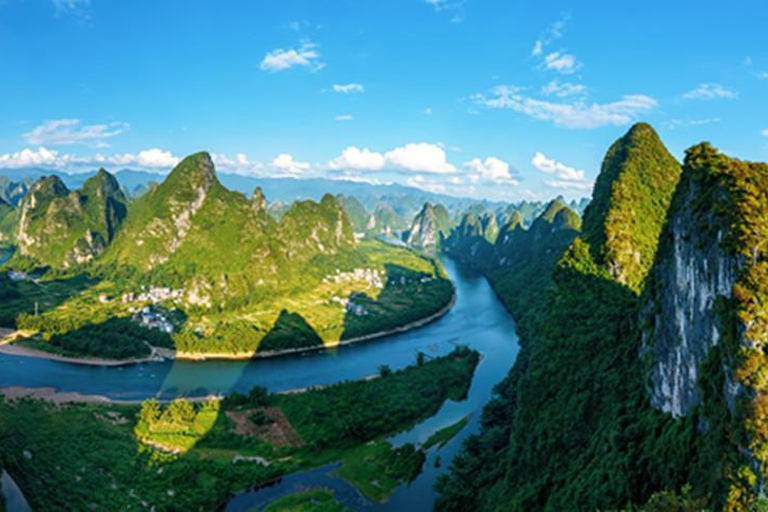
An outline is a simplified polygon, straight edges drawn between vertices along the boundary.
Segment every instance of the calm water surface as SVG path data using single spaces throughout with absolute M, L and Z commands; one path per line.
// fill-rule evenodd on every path
M 165 398 L 237 391 L 244 392 L 257 385 L 278 391 L 361 378 L 376 373 L 379 366 L 386 363 L 394 370 L 412 364 L 419 350 L 435 357 L 450 352 L 456 344 L 466 344 L 483 354 L 466 400 L 459 402 L 447 401 L 436 415 L 391 439 L 396 445 L 408 442 L 422 443 L 434 432 L 472 414 L 470 424 L 442 449 L 432 448 L 421 474 L 411 485 L 399 487 L 385 504 L 372 504 L 342 480 L 333 476 L 334 465 L 288 476 L 272 486 L 239 494 L 228 503 L 227 510 L 252 510 L 286 494 L 311 487 L 331 488 L 338 499 L 354 510 L 429 511 L 436 495 L 432 487 L 439 473 L 445 471 L 464 438 L 478 430 L 480 411 L 491 395 L 493 386 L 504 378 L 514 362 L 519 349 L 514 323 L 484 277 L 444 257 L 443 263 L 457 290 L 457 301 L 452 310 L 439 320 L 410 332 L 323 352 L 243 362 L 210 361 L 196 362 L 171 361 L 120 367 L 93 367 L 25 357 L 0 354 L 0 386 L 54 387 L 60 390 L 108 396 L 114 399 L 133 400 L 155 396 Z M 437 456 L 441 459 L 440 469 L 433 467 Z

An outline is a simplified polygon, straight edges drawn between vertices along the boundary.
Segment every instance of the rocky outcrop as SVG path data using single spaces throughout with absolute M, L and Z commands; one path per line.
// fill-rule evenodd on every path
M 719 343 L 723 328 L 718 310 L 723 301 L 731 298 L 741 263 L 739 258 L 727 252 L 723 246 L 729 226 L 711 210 L 704 213 L 695 211 L 702 193 L 702 185 L 689 173 L 684 176 L 675 197 L 668 222 L 651 275 L 645 312 L 648 320 L 644 340 L 644 350 L 650 359 L 651 398 L 653 406 L 676 416 L 685 416 L 701 399 L 699 387 L 700 368 L 711 348 Z M 725 191 L 720 190 L 716 193 L 718 201 L 726 201 Z M 733 388 L 723 390 L 732 399 Z
M 56 268 L 69 268 L 89 262 L 101 254 L 112 240 L 126 215 L 126 200 L 114 177 L 102 169 L 94 176 L 85 182 L 81 189 L 70 192 L 57 176 L 46 177 L 34 183 L 19 206 L 19 220 L 15 235 L 19 256 L 27 258 L 31 263 Z
M 434 251 L 439 249 L 448 233 L 450 221 L 448 211 L 441 205 L 434 206 L 429 203 L 425 203 L 421 210 L 414 219 L 409 230 L 404 233 L 403 239 L 409 246 L 429 251 Z

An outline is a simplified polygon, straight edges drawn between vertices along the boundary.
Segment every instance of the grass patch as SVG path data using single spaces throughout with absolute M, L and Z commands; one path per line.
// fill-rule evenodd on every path
M 307 491 L 295 493 L 276 500 L 263 509 L 263 512 L 347 512 L 351 510 L 336 501 L 331 491 L 323 489 L 313 489 Z
M 352 382 L 295 395 L 267 395 L 261 390 L 222 401 L 193 404 L 181 399 L 164 406 L 151 399 L 140 405 L 77 404 L 56 406 L 40 401 L 24 400 L 11 403 L 0 400 L 0 466 L 9 469 L 34 510 L 141 509 L 155 506 L 157 510 L 214 510 L 236 492 L 290 473 L 340 461 L 365 477 L 356 482 L 381 498 L 398 483 L 415 477 L 423 456 L 412 447 L 395 450 L 378 439 L 397 432 L 435 413 L 447 398 L 461 399 L 469 386 L 479 355 L 465 348 L 452 354 L 395 372 L 386 377 L 368 381 Z M 250 416 L 254 408 L 280 408 L 292 427 L 308 442 L 301 446 L 285 444 L 279 446 L 249 433 L 237 433 L 238 426 L 226 412 L 237 412 Z M 376 492 L 373 476 L 378 472 L 390 479 Z M 369 458 L 369 450 L 381 450 L 384 456 Z M 378 404 L 373 415 L 368 413 L 372 402 Z M 329 416 L 324 420 L 317 420 L 317 414 Z
M 410 443 L 395 449 L 390 443 L 383 441 L 373 441 L 352 450 L 344 457 L 342 466 L 337 470 L 337 474 L 361 491 L 368 498 L 377 502 L 384 502 L 389 496 L 401 483 L 413 481 L 420 472 L 425 459 L 425 454 Z
M 462 430 L 468 423 L 472 415 L 468 415 L 455 423 L 433 433 L 422 446 L 421 448 L 426 451 L 437 445 L 440 450 Z

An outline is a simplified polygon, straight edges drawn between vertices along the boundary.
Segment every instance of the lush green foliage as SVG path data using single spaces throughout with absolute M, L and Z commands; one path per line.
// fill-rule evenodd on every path
M 425 451 L 434 446 L 438 446 L 439 449 L 442 448 L 462 430 L 468 424 L 470 417 L 469 414 L 455 423 L 435 432 L 427 440 L 421 447 Z
M 409 483 L 415 479 L 421 471 L 425 458 L 424 452 L 416 449 L 413 444 L 406 444 L 397 448 L 392 447 L 389 443 L 382 441 L 368 443 L 350 451 L 345 457 L 342 465 L 337 472 L 340 476 L 351 483 L 370 499 L 379 502 L 383 501 L 403 482 Z
M 654 261 L 656 246 L 667 217 L 667 211 L 681 173 L 681 166 L 667 150 L 652 127 L 639 122 L 627 134 L 612 145 L 605 158 L 595 186 L 592 201 L 585 211 L 583 228 L 584 238 L 590 245 L 597 262 L 605 265 L 618 281 L 638 291 Z
M 265 512 L 348 512 L 348 509 L 334 499 L 332 492 L 321 489 L 314 489 L 306 491 L 295 493 L 279 499 L 271 503 L 262 510 Z
M 702 436 L 700 410 L 678 421 L 651 408 L 646 391 L 644 367 L 640 359 L 639 290 L 655 257 L 659 234 L 665 221 L 679 170 L 650 128 L 641 124 L 611 148 L 596 186 L 594 202 L 585 215 L 583 239 L 577 237 L 561 260 L 521 259 L 517 267 L 485 269 L 519 325 L 523 348 L 509 377 L 496 388 L 496 396 L 482 413 L 482 435 L 472 436 L 452 463 L 450 476 L 440 481 L 439 510 L 593 510 L 645 503 L 654 492 L 693 483 L 696 501 L 704 494 L 723 495 L 722 473 L 729 457 L 722 451 L 724 430 L 720 423 L 711 422 L 708 436 Z M 505 234 L 506 242 L 515 245 L 525 240 L 522 230 L 514 229 Z M 533 269 L 546 275 L 547 265 L 554 270 L 553 278 L 518 278 Z M 572 218 L 561 217 L 563 224 L 577 227 Z M 545 223 L 529 231 L 544 234 Z M 718 406 L 706 401 L 701 410 Z M 706 384 L 722 388 L 722 381 Z
M 389 375 L 368 381 L 347 382 L 320 389 L 313 389 L 299 395 L 281 395 L 276 398 L 279 405 L 306 443 L 311 446 L 350 446 L 374 437 L 399 430 L 419 420 L 433 415 L 446 398 L 460 400 L 465 396 L 479 357 L 479 353 L 463 348 L 458 348 L 448 356 L 429 361 L 420 366 L 412 366 Z
M 234 493 L 285 474 L 344 459 L 366 475 L 381 470 L 386 471 L 388 489 L 415 477 L 423 456 L 411 447 L 394 450 L 388 447 L 386 456 L 370 461 L 359 451 L 360 445 L 395 433 L 436 412 L 447 398 L 460 399 L 469 387 L 479 354 L 461 349 L 453 354 L 402 370 L 380 379 L 344 383 L 303 393 L 267 396 L 261 387 L 244 396 L 236 394 L 224 400 L 194 404 L 182 399 L 163 405 L 150 398 L 141 405 L 84 405 L 52 406 L 39 401 L 0 402 L 0 467 L 9 468 L 34 510 L 122 510 L 155 506 L 156 510 L 213 510 Z M 307 444 L 303 446 L 275 446 L 261 438 L 239 432 L 227 413 L 253 411 L 265 406 L 280 407 Z M 393 419 L 381 421 L 363 409 L 371 406 L 369 399 L 377 400 L 376 414 Z M 362 429 L 356 437 L 345 437 L 347 420 Z M 268 466 L 252 460 L 237 460 L 255 456 L 269 462 Z M 328 411 L 327 419 L 317 420 L 318 409 Z M 421 386 L 425 392 L 412 393 Z
M 102 169 L 86 181 L 80 190 L 70 192 L 57 176 L 44 177 L 33 185 L 19 207 L 19 221 L 16 239 L 18 249 L 10 264 L 23 267 L 36 266 L 49 266 L 55 269 L 67 269 L 80 266 L 89 262 L 102 253 L 112 240 L 126 215 L 127 201 L 114 177 Z

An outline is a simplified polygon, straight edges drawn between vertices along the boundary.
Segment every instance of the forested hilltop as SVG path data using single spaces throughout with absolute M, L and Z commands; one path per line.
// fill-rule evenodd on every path
M 227 189 L 219 181 L 208 153 L 197 153 L 182 160 L 163 182 L 131 202 L 125 197 L 115 177 L 102 169 L 79 189 L 71 192 L 55 175 L 33 183 L 17 210 L 5 208 L 7 217 L 16 212 L 18 220 L 12 231 L 17 250 L 4 267 L 12 272 L 2 275 L 3 291 L 0 326 L 17 326 L 28 339 L 20 344 L 69 356 L 84 355 L 114 359 L 148 356 L 156 347 L 175 348 L 178 355 L 249 357 L 256 353 L 336 346 L 340 342 L 391 330 L 438 314 L 449 305 L 454 291 L 438 260 L 374 240 L 356 240 L 347 212 L 331 194 L 318 201 L 299 201 L 287 207 L 278 220 L 271 215 L 261 189 L 257 188 L 250 197 Z
M 768 259 L 768 166 L 728 158 L 706 143 L 688 149 L 683 166 L 671 156 L 650 126 L 639 123 L 609 149 L 596 184 L 593 200 L 586 210 L 580 235 L 576 218 L 546 231 L 538 240 L 549 245 L 548 259 L 532 257 L 524 248 L 537 238 L 533 230 L 504 229 L 493 246 L 479 240 L 453 249 L 487 274 L 520 326 L 522 350 L 508 378 L 497 386 L 495 399 L 483 410 L 482 433 L 469 439 L 438 487 L 441 494 L 436 510 L 611 510 L 637 506 L 651 510 L 759 510 L 767 504 L 761 492 L 764 475 L 768 473 L 764 344 L 768 338 Z M 523 255 L 511 264 L 502 254 L 499 238 Z

